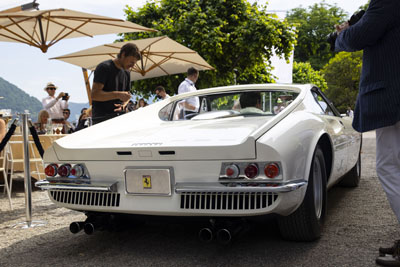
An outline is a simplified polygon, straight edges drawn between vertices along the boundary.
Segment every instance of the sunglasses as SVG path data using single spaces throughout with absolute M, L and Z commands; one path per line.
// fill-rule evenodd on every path
M 68 112 L 63 112 L 63 114 L 71 114 Z
M 47 88 L 47 90 L 56 90 L 56 88 Z

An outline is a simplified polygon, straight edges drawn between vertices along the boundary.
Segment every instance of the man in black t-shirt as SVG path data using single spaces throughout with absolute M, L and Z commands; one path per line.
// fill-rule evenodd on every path
M 137 61 L 141 59 L 140 51 L 136 45 L 131 43 L 126 43 L 121 49 L 118 55 L 115 59 L 105 61 L 99 64 L 96 68 L 94 75 L 93 85 L 91 94 L 93 114 L 92 120 L 94 124 L 113 118 L 123 113 L 126 105 L 129 101 L 131 97 L 130 92 L 130 76 L 129 69 L 135 65 Z

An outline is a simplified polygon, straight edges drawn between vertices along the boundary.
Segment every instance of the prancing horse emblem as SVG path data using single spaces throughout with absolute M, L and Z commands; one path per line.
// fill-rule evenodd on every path
M 143 175 L 142 178 L 143 185 L 143 189 L 150 189 L 152 188 L 151 181 L 151 176 L 149 175 Z

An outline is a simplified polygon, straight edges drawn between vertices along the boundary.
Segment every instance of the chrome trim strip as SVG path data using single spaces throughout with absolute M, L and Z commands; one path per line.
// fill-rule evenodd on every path
M 254 192 L 272 192 L 281 193 L 290 192 L 299 189 L 299 188 L 307 185 L 307 181 L 303 180 L 299 180 L 297 181 L 293 181 L 283 184 L 276 186 L 237 186 L 231 187 L 223 185 L 219 183 L 177 183 L 175 186 L 175 191 L 177 194 L 193 192 Z
M 43 189 L 67 189 L 76 190 L 95 191 L 117 192 L 117 182 L 110 184 L 83 184 L 67 183 L 69 184 L 63 183 L 51 183 L 46 180 L 42 180 L 44 181 L 39 181 L 35 183 L 35 186 L 40 188 Z

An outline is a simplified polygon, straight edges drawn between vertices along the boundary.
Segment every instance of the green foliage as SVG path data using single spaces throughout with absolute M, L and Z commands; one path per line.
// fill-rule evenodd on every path
M 315 85 L 321 89 L 324 92 L 327 88 L 327 83 L 324 78 L 320 71 L 314 70 L 311 65 L 310 63 L 306 62 L 307 63 L 301 62 L 294 62 L 293 65 L 293 82 L 296 83 L 303 84 L 310 83 Z
M 38 112 L 42 109 L 42 104 L 37 98 L 30 96 L 20 89 L 14 85 L 1 78 L 0 79 L 0 96 L 5 97 L 2 99 L 0 99 L 0 109 L 11 109 L 13 114 L 19 113 L 23 113 L 25 110 L 29 110 L 32 120 L 36 121 L 37 116 Z
M 294 61 L 301 62 L 310 62 L 312 67 L 317 70 L 319 70 L 335 55 L 330 49 L 329 43 L 327 43 L 327 36 L 331 33 L 335 31 L 334 26 L 335 24 L 339 24 L 346 20 L 347 14 L 344 10 L 338 7 L 323 2 L 321 3 L 315 4 L 306 9 L 301 7 L 292 9 L 287 15 L 287 20 L 291 23 L 293 23 L 298 31 L 297 46 L 296 44 L 294 55 Z
M 221 97 L 216 98 L 216 99 L 211 102 L 211 106 L 212 110 L 227 110 L 231 109 L 234 105 L 235 101 L 238 101 L 239 99 L 239 95 L 235 94 L 236 95 L 228 95 Z
M 335 104 L 335 105 L 343 114 L 348 106 L 354 108 L 355 103 L 358 92 L 362 62 L 362 51 L 352 52 L 354 53 L 341 52 L 331 59 L 327 65 L 321 70 L 328 84 L 328 89 L 325 93 Z
M 370 0 L 367 2 L 367 3 L 359 7 L 358 11 L 361 10 L 367 10 L 368 6 L 369 6 Z
M 128 5 L 125 11 L 128 20 L 158 30 L 158 33 L 132 33 L 124 35 L 124 40 L 130 40 L 165 35 L 189 48 L 198 52 L 208 63 L 214 67 L 215 71 L 202 71 L 196 87 L 202 88 L 232 84 L 234 83 L 234 69 L 237 73 L 236 83 L 262 83 L 274 81 L 269 71 L 270 67 L 269 59 L 272 55 L 274 50 L 276 54 L 288 59 L 295 43 L 295 34 L 287 20 L 278 20 L 276 16 L 265 12 L 264 8 L 260 9 L 255 5 L 251 5 L 245 0 L 195 0 L 189 1 L 161 0 L 153 2 L 148 2 L 136 12 Z M 176 93 L 180 82 L 185 78 L 184 74 L 175 75 L 133 82 L 134 92 L 149 96 L 157 84 L 162 84 L 170 94 Z

